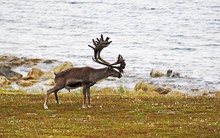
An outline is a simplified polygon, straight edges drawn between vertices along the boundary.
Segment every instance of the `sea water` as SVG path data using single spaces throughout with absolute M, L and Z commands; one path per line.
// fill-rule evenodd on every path
M 48 59 L 53 59 L 61 61 L 71 61 L 76 66 L 81 66 L 104 67 L 92 61 L 93 51 L 88 45 L 92 45 L 92 39 L 96 39 L 101 34 L 113 41 L 109 46 L 102 51 L 102 57 L 110 62 L 116 61 L 119 53 L 123 56 L 127 65 L 122 79 L 116 79 L 112 78 L 97 85 L 100 86 L 114 86 L 123 85 L 129 88 L 133 88 L 138 81 L 142 80 L 152 84 L 169 87 L 175 89 L 186 91 L 193 89 L 206 89 L 213 90 L 220 89 L 220 1 L 218 0 L 132 0 L 121 1 L 117 0 L 0 0 L 0 55 L 11 55 L 20 57 L 24 57 Z M 152 68 L 165 72 L 169 69 L 172 69 L 180 74 L 181 78 L 170 78 L 166 77 L 158 78 L 151 78 L 149 74 Z

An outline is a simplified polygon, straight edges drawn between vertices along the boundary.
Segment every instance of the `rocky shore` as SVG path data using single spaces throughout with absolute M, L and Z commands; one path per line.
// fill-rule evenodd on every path
M 52 60 L 46 60 L 35 58 L 29 58 L 21 57 L 21 58 L 13 56 L 0 56 L 0 88 L 3 89 L 9 89 L 20 90 L 30 92 L 43 92 L 47 91 L 50 87 L 54 86 L 54 73 L 58 73 L 67 69 L 74 67 L 72 63 L 67 61 L 62 63 L 58 61 Z M 185 94 L 179 91 L 173 90 L 169 88 L 166 88 L 149 84 L 146 82 L 141 81 L 136 83 L 134 90 L 128 90 L 130 91 L 141 94 L 145 94 L 150 96 L 165 95 L 184 96 Z M 220 91 L 217 91 L 213 92 L 208 90 L 191 90 L 191 93 L 199 93 L 199 95 L 212 95 L 219 96 Z M 151 77 L 159 77 L 164 76 L 164 74 L 157 71 L 153 71 L 149 72 Z M 14 71 L 17 68 L 28 68 L 29 70 L 23 75 L 19 72 Z M 50 68 L 46 70 L 36 67 L 36 66 L 40 64 L 45 64 L 52 68 Z M 56 66 L 53 65 L 56 63 Z
M 1 89 L 13 89 L 28 90 L 28 88 L 36 86 L 41 89 L 47 86 L 53 86 L 54 84 L 54 73 L 58 73 L 74 66 L 71 62 L 67 62 L 61 63 L 58 65 L 48 70 L 44 70 L 36 67 L 36 65 L 41 64 L 47 64 L 48 66 L 52 66 L 51 64 L 57 63 L 59 61 L 51 60 L 45 60 L 34 58 L 26 58 L 22 57 L 20 58 L 12 56 L 0 56 L 0 85 Z M 17 68 L 26 68 L 31 69 L 24 75 L 22 75 L 22 73 L 14 71 Z

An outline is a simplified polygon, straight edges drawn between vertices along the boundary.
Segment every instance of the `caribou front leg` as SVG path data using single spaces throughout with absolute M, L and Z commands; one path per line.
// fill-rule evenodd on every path
M 59 100 L 57 94 L 58 91 L 54 92 L 54 93 L 57 105 L 58 103 L 59 105 Z
M 86 108 L 86 89 L 87 89 L 85 84 L 84 86 L 83 84 L 83 103 L 82 108 Z
M 87 93 L 88 103 L 88 108 L 91 108 L 92 107 L 90 103 L 90 87 L 88 85 L 87 89 Z

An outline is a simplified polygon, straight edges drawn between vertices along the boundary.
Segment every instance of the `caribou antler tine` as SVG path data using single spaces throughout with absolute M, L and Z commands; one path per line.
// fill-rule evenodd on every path
M 89 45 L 87 45 L 93 49 L 95 49 L 93 46 Z
M 100 41 L 97 37 L 97 42 L 100 43 L 101 39 Z
M 104 41 L 103 36 L 101 33 L 101 39 L 99 40 Z
M 108 36 L 105 41 L 108 41 L 110 38 Z
M 93 38 L 92 40 L 94 45 L 95 45 L 96 47 L 97 43 Z

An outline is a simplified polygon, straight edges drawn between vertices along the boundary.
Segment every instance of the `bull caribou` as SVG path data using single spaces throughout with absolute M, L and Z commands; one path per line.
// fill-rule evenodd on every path
M 94 57 L 92 57 L 93 61 L 106 66 L 107 67 L 97 69 L 90 67 L 74 67 L 56 74 L 55 75 L 55 86 L 49 90 L 47 91 L 44 104 L 44 109 L 48 109 L 48 103 L 49 97 L 51 93 L 54 93 L 57 105 L 58 103 L 59 105 L 58 95 L 57 97 L 57 92 L 62 89 L 65 88 L 69 91 L 76 88 L 81 87 L 83 88 L 83 101 L 82 108 L 90 108 L 92 107 L 90 103 L 90 87 L 97 83 L 99 81 L 108 77 L 115 77 L 120 78 L 122 77 L 123 69 L 124 69 L 126 65 L 125 61 L 121 55 L 119 55 L 117 61 L 113 63 L 110 63 L 104 60 L 101 56 L 101 51 L 111 43 L 113 41 L 109 41 L 110 38 L 108 37 L 104 40 L 102 35 L 101 34 L 101 38 L 96 40 L 92 39 L 94 47 L 90 45 L 87 46 L 91 47 L 94 51 Z M 88 99 L 88 104 L 86 104 L 86 99 Z

